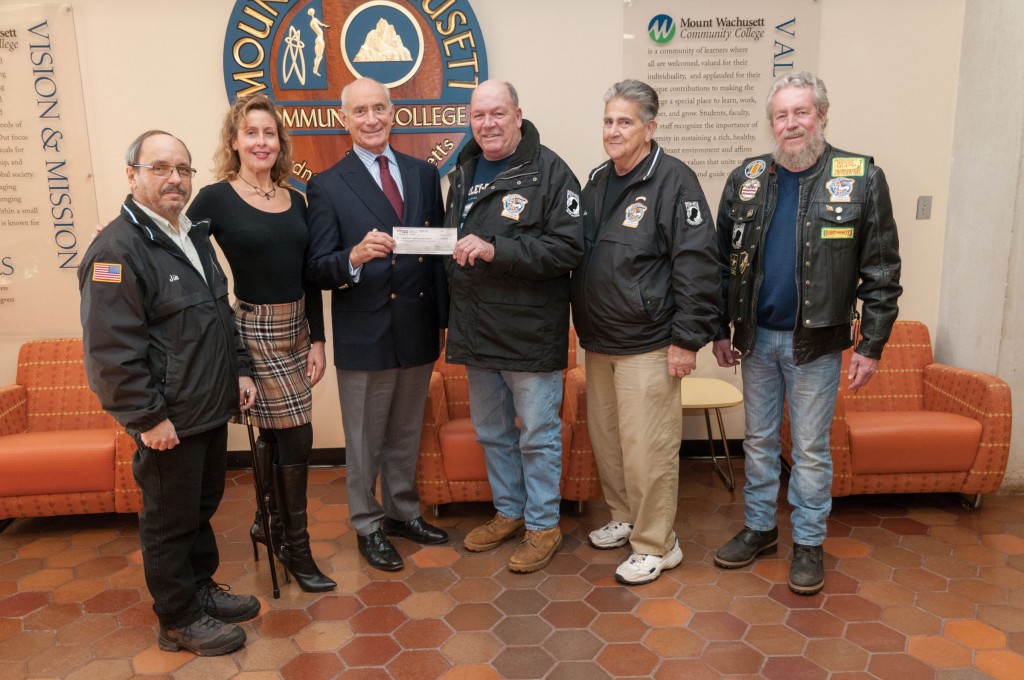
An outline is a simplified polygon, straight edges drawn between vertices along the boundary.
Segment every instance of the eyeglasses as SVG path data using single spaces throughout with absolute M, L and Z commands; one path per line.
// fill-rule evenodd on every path
M 159 177 L 168 176 L 172 171 L 176 171 L 181 179 L 190 179 L 196 174 L 197 169 L 186 166 L 174 166 L 162 164 L 155 165 L 143 164 L 134 164 L 130 167 L 139 168 L 145 168 L 150 170 L 154 175 Z

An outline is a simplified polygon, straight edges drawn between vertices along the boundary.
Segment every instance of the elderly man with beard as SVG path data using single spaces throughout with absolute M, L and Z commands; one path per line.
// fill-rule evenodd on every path
M 779 538 L 776 517 L 781 468 L 779 432 L 784 404 L 788 401 L 792 432 L 793 466 L 788 491 L 793 527 L 793 553 L 788 586 L 797 594 L 812 595 L 824 588 L 823 545 L 831 502 L 832 468 L 829 433 L 841 371 L 841 352 L 852 345 L 857 298 L 862 302 L 860 337 L 848 369 L 849 390 L 855 391 L 869 383 L 897 316 L 901 262 L 888 187 L 883 173 L 870 156 L 842 151 L 827 144 L 824 135 L 829 105 L 825 83 L 807 71 L 784 74 L 771 87 L 766 106 L 775 141 L 773 153 L 747 159 L 728 178 L 719 208 L 717 227 L 724 264 L 724 308 L 713 352 L 720 366 L 732 367 L 742 358 L 745 419 L 745 527 L 715 553 L 715 564 L 726 569 L 745 567 L 760 555 L 776 553 Z

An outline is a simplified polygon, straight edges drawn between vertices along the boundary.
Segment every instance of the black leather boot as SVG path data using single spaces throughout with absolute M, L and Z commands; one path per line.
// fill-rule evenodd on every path
M 274 463 L 277 456 L 276 444 L 266 442 L 258 438 L 256 445 L 256 462 L 262 483 L 268 512 L 271 516 L 270 525 L 275 548 L 280 549 L 283 533 L 281 518 L 276 506 L 277 486 L 274 479 L 275 468 Z M 266 545 L 265 521 L 257 505 L 253 524 L 250 529 L 250 538 L 253 546 L 254 560 L 259 561 L 257 543 Z
M 279 550 L 279 560 L 299 584 L 301 589 L 308 592 L 322 592 L 334 589 L 337 584 L 321 572 L 312 558 L 308 530 L 307 507 L 307 490 L 308 466 L 304 463 L 289 465 L 275 465 L 279 484 L 278 504 L 283 523 L 284 537 Z

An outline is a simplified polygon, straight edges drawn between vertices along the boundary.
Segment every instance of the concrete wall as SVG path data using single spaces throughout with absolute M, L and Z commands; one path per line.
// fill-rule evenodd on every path
M 936 361 L 998 375 L 1008 382 L 1018 403 L 1024 393 L 1024 353 L 1014 343 L 1024 335 L 1022 249 L 1024 245 L 1024 174 L 1020 171 L 1024 151 L 1024 52 L 1017 37 L 1024 28 L 1024 5 L 1013 0 L 994 1 L 974 4 L 964 23 L 949 191 L 951 198 L 945 236 L 937 330 L 934 341 Z M 1024 491 L 1024 426 L 1018 417 L 1014 423 L 1010 462 L 1002 491 Z

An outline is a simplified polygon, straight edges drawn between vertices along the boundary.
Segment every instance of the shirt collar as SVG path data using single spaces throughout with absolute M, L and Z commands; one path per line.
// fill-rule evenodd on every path
M 377 154 L 367 150 L 354 144 L 353 150 L 364 164 L 369 167 L 377 162 L 376 158 L 380 155 L 387 157 L 390 165 L 397 165 L 397 159 L 392 148 L 388 144 L 382 154 Z
M 160 229 L 169 235 L 179 238 L 183 238 L 187 237 L 192 227 L 192 223 L 183 211 L 178 218 L 178 229 L 176 231 L 169 220 L 151 210 L 146 206 L 136 201 L 136 205 L 147 215 L 151 218 Z

